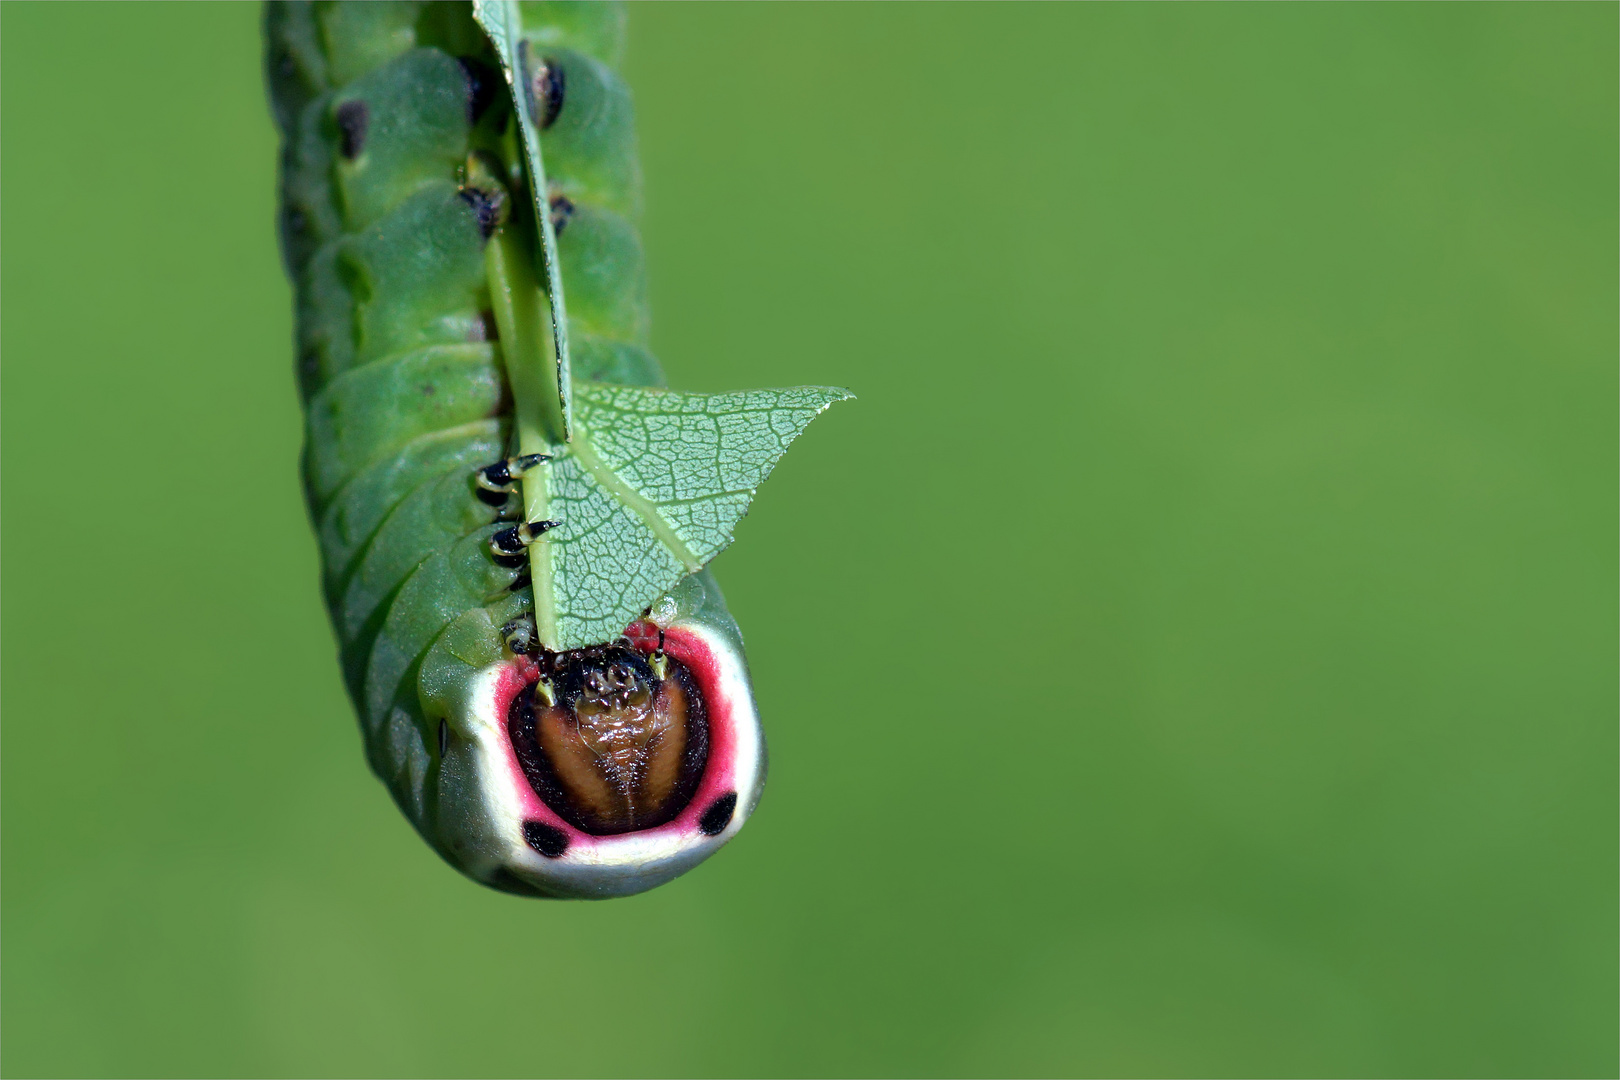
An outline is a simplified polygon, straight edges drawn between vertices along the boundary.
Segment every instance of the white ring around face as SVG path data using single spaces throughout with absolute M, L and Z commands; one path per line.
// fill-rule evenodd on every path
M 605 899 L 645 891 L 678 876 L 712 854 L 740 829 L 760 797 L 765 773 L 765 746 L 743 654 L 724 636 L 696 621 L 677 620 L 665 628 L 666 651 L 689 668 L 704 695 L 710 730 L 710 756 L 692 802 L 668 824 L 639 832 L 593 837 L 563 822 L 534 792 L 517 761 L 507 729 L 507 707 L 516 688 L 527 681 L 524 658 L 489 665 L 473 675 L 472 712 L 464 729 L 472 736 L 446 760 L 439 787 L 441 839 L 470 874 L 488 881 L 503 871 L 551 896 Z M 524 836 L 524 822 L 540 822 L 569 836 L 567 850 L 550 859 L 530 846 Z M 717 835 L 706 835 L 697 823 L 705 810 L 731 791 L 737 803 L 728 823 Z

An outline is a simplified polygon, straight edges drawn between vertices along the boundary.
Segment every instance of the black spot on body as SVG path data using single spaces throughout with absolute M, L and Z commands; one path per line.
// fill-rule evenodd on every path
M 468 90 L 468 122 L 475 126 L 497 96 L 497 91 L 501 85 L 501 78 L 491 67 L 474 58 L 462 57 L 458 59 L 466 78 Z
M 438 728 L 438 747 L 439 757 L 442 761 L 447 751 L 448 743 L 448 728 L 446 719 L 441 719 Z
M 730 823 L 734 814 L 737 802 L 737 792 L 728 792 L 715 800 L 702 815 L 699 821 L 699 828 L 705 835 L 716 836 L 723 832 Z
M 356 100 L 343 103 L 337 107 L 335 117 L 340 135 L 340 152 L 345 159 L 352 160 L 363 151 L 369 120 L 369 110 L 365 102 Z
M 524 838 L 530 847 L 547 858 L 557 858 L 565 853 L 569 845 L 569 839 L 566 833 L 556 827 L 534 821 L 525 821 L 523 825 Z

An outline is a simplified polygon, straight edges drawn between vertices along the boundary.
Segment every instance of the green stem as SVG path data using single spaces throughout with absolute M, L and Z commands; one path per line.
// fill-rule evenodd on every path
M 546 281 L 546 294 L 555 348 L 554 391 L 559 400 L 561 441 L 570 442 L 572 417 L 568 325 L 556 235 L 550 217 L 549 194 L 540 141 L 538 119 L 532 114 L 529 88 L 544 61 L 533 54 L 528 41 L 522 37 L 522 18 L 518 5 L 510 0 L 474 0 L 473 15 L 495 46 L 510 90 L 517 121 L 515 134 L 522 153 Z M 508 163 L 516 159 L 508 154 Z
M 531 270 L 533 260 L 509 228 L 502 228 L 486 246 L 486 270 L 492 304 L 513 401 L 519 453 L 554 455 L 562 451 L 566 440 L 560 402 L 554 388 L 560 375 L 546 300 Z M 538 638 L 547 648 L 556 649 L 559 638 L 551 545 L 543 538 L 528 546 Z M 527 472 L 521 481 L 526 521 L 549 519 L 549 479 L 552 467 L 548 461 Z

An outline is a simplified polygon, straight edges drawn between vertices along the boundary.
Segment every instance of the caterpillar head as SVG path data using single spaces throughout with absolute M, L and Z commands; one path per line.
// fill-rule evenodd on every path
M 739 636 L 707 573 L 690 578 L 618 642 L 561 653 L 533 649 L 520 627 L 507 629 L 508 647 L 500 658 L 475 667 L 436 649 L 423 664 L 424 710 L 429 717 L 443 713 L 438 775 L 429 781 L 435 846 L 465 872 L 498 888 L 552 896 L 605 897 L 641 892 L 669 880 L 705 859 L 736 833 L 759 799 L 765 775 L 765 750 Z M 443 684 L 448 674 L 461 690 Z
M 708 760 L 708 731 L 705 696 L 687 666 L 660 650 L 648 656 L 628 643 L 539 656 L 539 678 L 513 698 L 507 718 L 508 733 L 526 779 L 550 809 L 574 828 L 598 837 L 650 829 L 669 822 L 689 803 Z

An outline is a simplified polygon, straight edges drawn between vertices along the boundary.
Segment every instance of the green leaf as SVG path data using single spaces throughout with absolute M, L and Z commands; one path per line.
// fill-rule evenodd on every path
M 550 457 L 522 478 L 525 520 L 559 522 L 529 548 L 535 620 L 541 642 L 555 651 L 612 641 L 649 606 L 725 548 L 754 494 L 793 439 L 828 405 L 853 395 L 839 388 L 810 387 L 717 394 L 700 394 L 570 381 L 562 277 L 547 200 L 540 142 L 528 89 L 533 75 L 516 5 L 502 0 L 474 0 L 474 14 L 496 48 L 512 91 L 540 235 L 538 246 L 504 225 L 485 249 L 487 278 L 514 407 L 519 452 Z M 540 250 L 548 287 L 541 291 L 531 253 Z
M 615 638 L 655 600 L 726 547 L 758 488 L 790 444 L 823 409 L 853 395 L 840 388 L 814 387 L 704 394 L 581 383 L 576 389 L 576 438 L 551 465 L 549 513 L 562 523 L 535 546 L 535 571 L 547 564 L 555 580 L 557 635 L 564 649 Z
M 829 404 L 854 396 L 841 388 L 814 387 L 707 394 L 585 383 L 577 387 L 572 441 L 562 444 L 545 436 L 543 360 L 553 352 L 541 294 L 519 242 L 504 227 L 485 249 L 491 295 L 513 398 L 520 453 L 547 453 L 552 458 L 523 477 L 525 521 L 557 520 L 561 523 L 529 548 L 536 625 L 541 641 L 552 650 L 579 648 L 614 639 L 649 605 L 728 545 L 756 490 L 795 437 Z
M 570 439 L 572 431 L 571 383 L 567 315 L 556 234 L 550 216 L 546 175 L 543 163 L 539 130 L 533 112 L 533 101 L 529 90 L 538 72 L 521 35 L 522 23 L 516 0 L 473 0 L 473 16 L 493 44 L 512 97 L 527 170 L 535 221 L 540 224 L 541 254 L 550 306 L 551 335 L 554 345 L 555 381 L 562 442 Z

